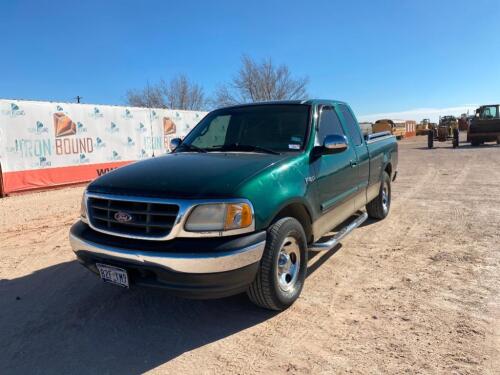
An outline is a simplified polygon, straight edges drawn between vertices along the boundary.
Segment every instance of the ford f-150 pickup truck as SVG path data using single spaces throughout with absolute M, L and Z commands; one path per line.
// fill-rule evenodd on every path
M 298 298 L 306 278 L 309 251 L 327 250 L 335 247 L 342 238 L 369 217 L 383 219 L 388 215 L 391 202 L 391 184 L 397 174 L 398 150 L 395 137 L 386 132 L 363 136 L 353 112 L 346 103 L 328 100 L 308 100 L 245 104 L 211 111 L 183 140 L 172 140 L 173 152 L 120 168 L 100 177 L 88 185 L 82 199 L 81 218 L 70 230 L 70 242 L 79 262 L 108 282 L 122 286 L 141 285 L 163 287 L 179 295 L 195 298 L 216 298 L 246 292 L 253 303 L 269 309 L 284 310 Z

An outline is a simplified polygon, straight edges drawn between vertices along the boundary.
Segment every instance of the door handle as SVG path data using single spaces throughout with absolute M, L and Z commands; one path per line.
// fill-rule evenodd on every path
M 357 162 L 352 160 L 350 160 L 350 164 L 352 168 L 356 167 L 357 166 Z

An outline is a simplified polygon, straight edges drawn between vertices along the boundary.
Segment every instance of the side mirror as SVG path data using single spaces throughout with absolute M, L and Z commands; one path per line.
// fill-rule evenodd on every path
M 179 138 L 173 138 L 170 142 L 170 147 L 171 151 L 173 151 L 181 144 L 182 140 Z
M 332 154 L 339 153 L 344 151 L 348 148 L 348 144 L 347 139 L 344 135 L 333 134 L 335 135 L 327 135 L 324 140 L 323 145 L 323 154 Z

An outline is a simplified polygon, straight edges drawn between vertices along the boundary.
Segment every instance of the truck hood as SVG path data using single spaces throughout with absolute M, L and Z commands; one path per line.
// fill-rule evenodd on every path
M 167 198 L 216 198 L 231 197 L 241 184 L 256 174 L 290 157 L 289 155 L 276 155 L 256 153 L 221 153 L 217 152 L 203 153 L 196 153 L 185 152 L 181 153 L 174 153 L 138 162 L 119 168 L 100 177 L 88 186 L 88 192 L 111 194 L 121 194 Z

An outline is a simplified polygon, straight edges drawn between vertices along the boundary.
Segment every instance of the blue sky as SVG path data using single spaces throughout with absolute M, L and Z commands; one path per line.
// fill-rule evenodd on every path
M 126 90 L 183 73 L 202 85 L 208 95 L 221 83 L 230 79 L 238 69 L 242 53 L 258 59 L 270 57 L 276 62 L 288 64 L 294 74 L 310 77 L 309 92 L 312 97 L 332 98 L 348 101 L 359 115 L 413 110 L 421 108 L 445 108 L 500 101 L 500 0 L 368 1 L 127 1 L 20 1 L 0 0 L 0 98 L 70 101 L 77 95 L 82 95 L 85 103 L 122 104 Z

